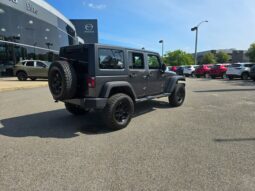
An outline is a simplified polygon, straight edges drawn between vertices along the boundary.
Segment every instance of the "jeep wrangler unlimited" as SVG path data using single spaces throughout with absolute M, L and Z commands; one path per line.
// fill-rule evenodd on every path
M 49 88 L 55 101 L 63 101 L 67 110 L 74 115 L 79 115 L 88 113 L 91 109 L 103 111 L 102 116 L 108 128 L 119 129 L 126 127 L 131 120 L 134 110 L 134 104 L 140 102 L 163 97 L 168 97 L 170 105 L 175 107 L 183 105 L 185 97 L 185 84 L 179 82 L 184 82 L 185 78 L 177 75 L 165 73 L 166 66 L 162 62 L 159 54 L 151 51 L 131 49 L 97 44 L 85 44 L 66 47 L 61 48 L 60 53 L 60 60 L 52 64 L 49 69 L 48 78 Z

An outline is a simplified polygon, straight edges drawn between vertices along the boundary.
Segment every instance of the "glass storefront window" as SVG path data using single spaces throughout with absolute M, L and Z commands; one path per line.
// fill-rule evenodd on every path
M 75 38 L 75 32 L 72 28 L 58 18 L 58 26 L 54 26 L 48 23 L 31 16 L 27 14 L 12 8 L 4 5 L 0 3 L 0 65 L 0 73 L 3 72 L 1 69 L 8 66 L 12 66 L 18 62 L 22 60 L 39 60 L 52 62 L 56 59 L 58 59 L 58 52 L 61 47 L 75 44 L 74 36 Z M 13 43 L 7 43 L 8 41 Z

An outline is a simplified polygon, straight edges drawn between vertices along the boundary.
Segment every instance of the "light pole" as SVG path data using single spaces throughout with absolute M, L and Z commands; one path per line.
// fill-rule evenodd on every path
M 162 59 L 164 55 L 164 40 L 160 40 L 159 43 L 162 44 Z
M 198 25 L 192 28 L 191 27 L 191 31 L 196 31 L 196 35 L 195 46 L 195 54 L 194 58 L 195 62 L 195 65 L 197 65 L 197 51 L 198 37 L 198 30 L 200 25 L 204 23 L 205 23 L 209 22 L 206 20 L 201 22 L 198 24 Z

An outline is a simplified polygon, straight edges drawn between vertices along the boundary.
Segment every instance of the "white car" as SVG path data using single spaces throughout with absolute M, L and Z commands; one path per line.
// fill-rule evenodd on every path
M 240 78 L 244 80 L 247 80 L 249 78 L 250 68 L 255 64 L 247 63 L 235 63 L 237 64 L 233 64 L 229 66 L 227 71 L 226 73 L 227 77 L 231 80 L 234 78 Z
M 197 66 L 198 65 L 191 65 L 189 66 L 185 66 L 183 71 L 183 75 L 187 77 L 191 76 L 194 77 L 194 72 Z

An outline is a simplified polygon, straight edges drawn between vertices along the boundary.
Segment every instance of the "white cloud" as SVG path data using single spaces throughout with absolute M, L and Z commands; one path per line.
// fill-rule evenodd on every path
M 93 9 L 102 10 L 106 8 L 107 6 L 104 4 L 99 4 L 89 3 L 83 2 L 84 7 L 85 6 L 89 6 L 88 7 Z

